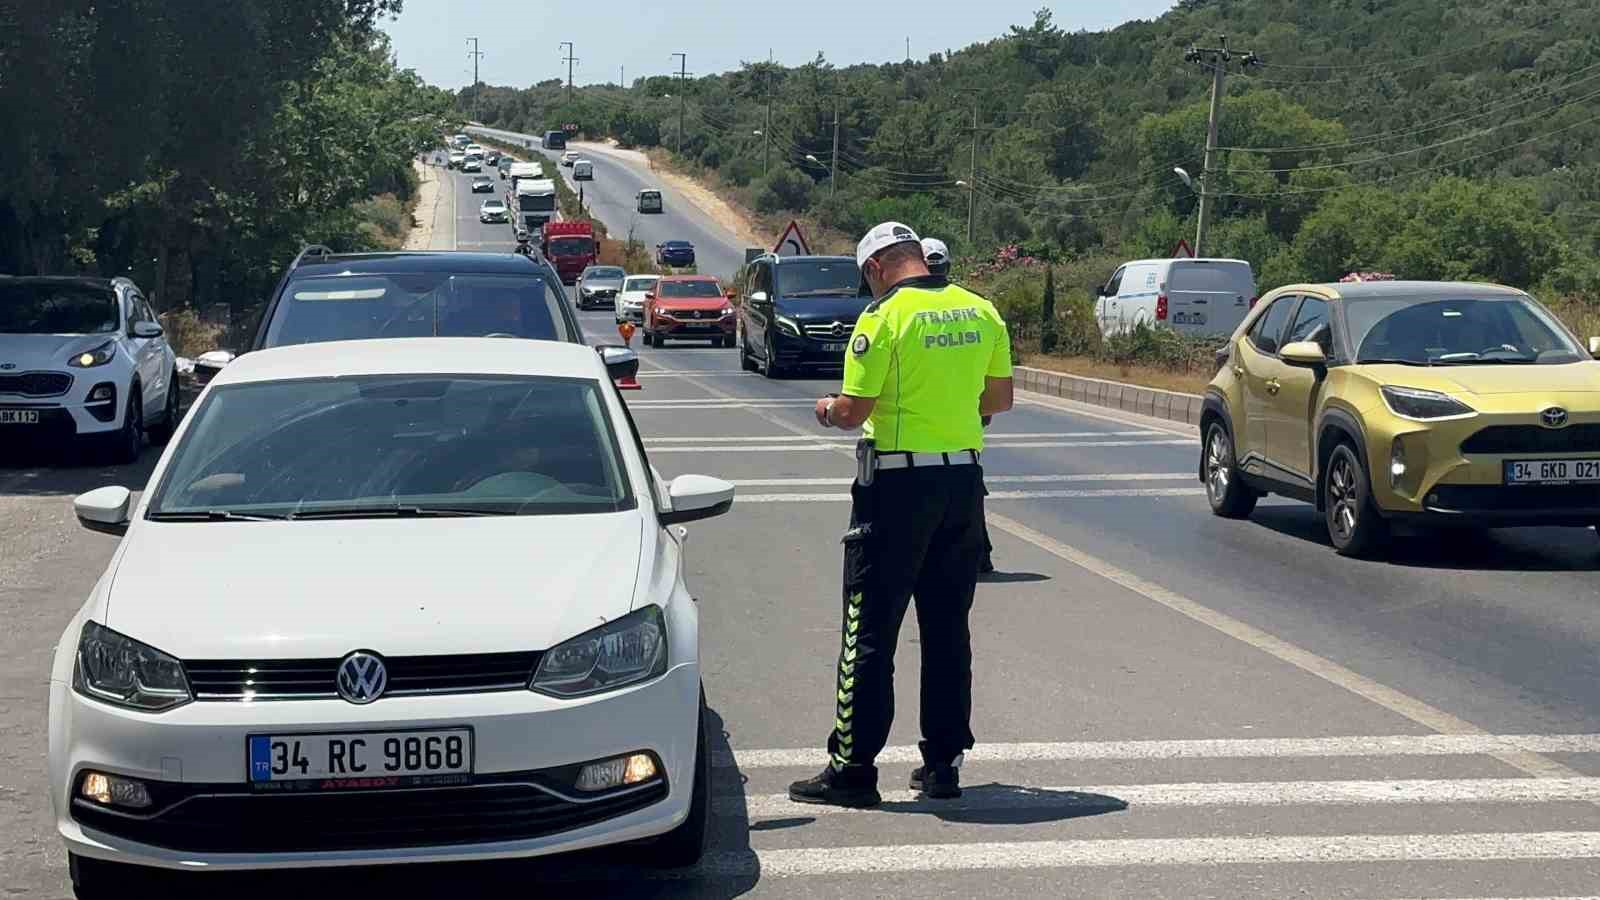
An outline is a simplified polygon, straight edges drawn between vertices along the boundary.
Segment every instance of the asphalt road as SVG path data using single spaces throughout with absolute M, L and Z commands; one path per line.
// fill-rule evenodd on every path
M 837 812 L 789 804 L 785 784 L 818 770 L 831 717 L 840 587 L 839 540 L 848 513 L 849 439 L 815 428 L 809 406 L 835 379 L 771 380 L 738 371 L 736 352 L 678 345 L 642 350 L 644 390 L 628 398 L 655 465 L 667 476 L 693 471 L 735 480 L 740 495 L 730 516 L 691 526 L 689 582 L 702 606 L 706 693 L 717 724 L 714 843 L 703 868 L 662 878 L 625 867 L 625 851 L 525 864 L 197 881 L 209 896 L 364 893 L 397 897 L 543 887 L 548 896 L 753 897 L 1548 897 L 1593 894 L 1600 881 L 1600 543 L 1590 531 L 1528 530 L 1479 536 L 1399 536 L 1389 562 L 1352 562 L 1333 555 L 1310 508 L 1269 499 L 1244 523 L 1210 517 L 1196 479 L 1197 436 L 1173 425 L 1030 395 L 995 422 L 984 459 L 998 575 L 981 585 L 974 612 L 976 747 L 963 770 L 966 797 L 946 803 L 910 799 L 903 783 L 915 757 L 916 629 L 908 620 L 898 684 L 901 713 L 882 763 L 888 803 L 876 812 Z M 52 643 L 113 552 L 115 541 L 72 524 L 70 495 L 109 482 L 141 487 L 156 459 L 153 450 L 136 466 L 107 468 L 34 459 L 0 469 L 0 885 L 18 897 L 65 897 L 64 855 L 51 832 L 44 792 L 45 684 Z M 510 245 L 506 226 L 480 227 L 464 189 L 453 194 L 456 230 L 439 241 Z M 614 337 L 610 312 L 579 314 L 596 340 Z
M 631 231 L 635 239 L 651 247 L 665 240 L 678 239 L 690 241 L 696 247 L 697 271 L 728 280 L 743 264 L 743 245 L 738 238 L 688 201 L 678 197 L 643 164 L 626 155 L 618 154 L 586 144 L 580 151 L 593 163 L 594 181 L 572 182 L 570 169 L 561 168 L 562 177 L 577 190 L 581 183 L 590 212 L 605 223 L 612 238 L 626 239 Z M 467 132 L 482 134 L 543 153 L 541 140 L 536 136 L 471 125 Z M 642 215 L 637 212 L 636 192 L 646 186 L 663 191 L 663 213 Z M 549 152 L 546 156 L 556 160 L 561 153 Z

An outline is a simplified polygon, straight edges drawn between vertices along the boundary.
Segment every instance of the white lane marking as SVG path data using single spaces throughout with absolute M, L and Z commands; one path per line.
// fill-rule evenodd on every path
M 1347 806 L 1351 805 L 1600 802 L 1600 778 L 1587 777 L 1572 779 L 1517 778 L 1501 779 L 1231 782 L 1036 787 L 965 787 L 961 798 L 934 801 L 908 790 L 883 792 L 884 813 L 1017 809 L 1138 808 L 1273 806 Z M 719 814 L 745 814 L 750 820 L 852 812 L 842 807 L 797 804 L 784 794 L 752 796 L 730 795 L 715 799 Z
M 988 513 L 988 522 L 1001 530 L 1197 622 L 1243 642 L 1267 654 L 1439 733 L 1487 735 L 1487 730 L 1246 623 L 1197 602 L 1060 541 L 1004 515 Z M 1490 752 L 1492 756 L 1526 773 L 1542 777 L 1576 777 L 1582 774 L 1560 763 L 1525 751 Z
M 1560 832 L 1229 837 L 1137 839 L 1101 839 L 828 847 L 749 851 L 727 851 L 709 855 L 694 874 L 730 877 L 781 877 L 947 871 L 1063 869 L 1129 866 L 1217 865 L 1443 861 L 1568 860 L 1600 858 L 1600 831 L 1564 831 Z
M 1187 488 L 1107 489 L 1020 491 L 991 491 L 985 496 L 985 501 L 1052 499 L 1079 499 L 1200 496 L 1206 493 L 1202 487 Z M 788 493 L 735 495 L 735 505 L 759 503 L 808 502 L 848 502 L 853 499 L 848 492 L 830 493 Z
M 851 437 L 811 437 L 796 435 L 775 435 L 771 436 L 743 436 L 667 437 L 645 438 L 643 443 L 650 444 L 732 443 L 789 443 L 798 442 L 815 443 L 820 442 L 849 444 L 853 446 L 857 438 Z M 1147 437 L 1164 436 L 1165 432 L 1145 431 L 1123 431 L 1119 432 L 1051 432 L 1029 433 L 989 433 L 984 436 L 986 444 L 1005 440 L 1088 438 L 1105 437 Z
M 814 441 L 809 443 L 779 444 L 666 446 L 650 447 L 648 451 L 651 455 L 665 453 L 786 452 L 836 451 L 853 446 L 853 440 L 850 444 L 832 443 L 821 443 Z M 1157 440 L 1067 441 L 1025 441 L 996 443 L 986 447 L 985 453 L 1001 450 L 1024 449 L 1108 447 L 1112 448 L 1198 445 L 1198 441 L 1175 439 Z
M 1506 753 L 1600 753 L 1600 734 L 1493 734 L 1481 733 L 1297 738 L 1244 738 L 979 744 L 965 753 L 966 763 L 999 763 L 1116 760 L 1136 761 L 1190 759 L 1313 758 L 1467 756 Z M 815 748 L 794 749 L 757 749 L 713 754 L 713 765 L 752 768 L 809 768 L 826 762 L 826 751 Z M 876 759 L 880 763 L 919 763 L 923 760 L 917 745 L 887 746 Z
M 1163 481 L 1195 480 L 1195 472 L 1177 472 L 1173 473 L 1117 473 L 1038 475 L 991 475 L 986 473 L 984 477 L 985 484 L 1023 483 L 1028 484 L 1045 483 Z M 810 478 L 735 479 L 729 482 L 738 487 L 798 487 L 849 486 L 854 482 L 853 477 L 828 478 Z
M 675 399 L 630 400 L 626 403 L 630 409 L 669 408 L 713 409 L 753 407 L 814 407 L 815 401 L 774 399 L 770 400 L 753 400 L 734 398 L 721 399 L 717 398 L 699 399 L 685 398 Z

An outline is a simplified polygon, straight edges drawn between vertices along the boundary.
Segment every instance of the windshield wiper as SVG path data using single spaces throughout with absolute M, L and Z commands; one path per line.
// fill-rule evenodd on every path
M 195 511 L 170 511 L 149 513 L 146 518 L 153 521 L 195 522 L 200 521 L 262 521 L 283 520 L 285 516 L 276 514 L 242 513 L 222 509 Z
M 1435 359 L 1434 363 L 1442 365 L 1487 365 L 1510 364 L 1532 364 L 1537 362 L 1536 358 L 1524 355 L 1507 356 L 1503 357 L 1488 355 L 1473 354 L 1469 356 L 1461 356 L 1451 355 Z
M 511 511 L 476 507 L 455 507 L 410 505 L 388 507 L 362 506 L 334 507 L 300 511 L 289 514 L 288 518 L 296 520 L 386 518 L 433 517 L 469 517 L 514 515 Z
M 1392 364 L 1427 367 L 1433 365 L 1431 361 L 1426 361 L 1398 358 L 1359 358 L 1355 364 Z
M 840 287 L 838 288 L 823 288 L 792 292 L 781 295 L 788 298 L 825 295 L 855 296 L 858 288 L 848 287 Z

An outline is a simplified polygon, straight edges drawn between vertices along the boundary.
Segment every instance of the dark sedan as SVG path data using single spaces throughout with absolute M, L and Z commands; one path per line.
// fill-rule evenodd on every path
M 471 187 L 473 193 L 493 193 L 495 189 L 493 179 L 485 174 L 472 178 Z
M 679 240 L 670 240 L 656 245 L 656 261 L 658 265 L 681 268 L 695 265 L 695 252 L 693 244 L 687 241 Z

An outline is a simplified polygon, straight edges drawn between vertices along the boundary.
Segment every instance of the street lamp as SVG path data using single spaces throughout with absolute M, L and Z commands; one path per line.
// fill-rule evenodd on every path
M 1193 178 L 1183 167 L 1174 167 L 1173 172 L 1178 175 L 1185 185 L 1193 191 L 1195 187 Z
M 1191 191 L 1198 195 L 1200 199 L 1200 206 L 1203 207 L 1205 202 L 1205 180 L 1203 175 L 1198 178 L 1194 177 L 1185 169 L 1181 167 L 1175 167 L 1173 171 Z M 1193 253 L 1199 255 L 1203 234 L 1200 230 L 1204 225 L 1197 225 L 1196 243 Z
M 752 135 L 758 137 L 763 136 L 764 132 L 760 129 L 752 130 Z

